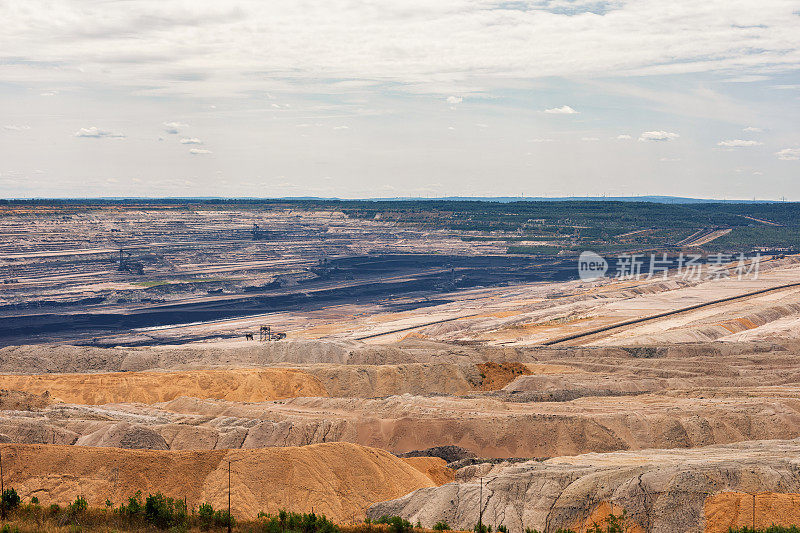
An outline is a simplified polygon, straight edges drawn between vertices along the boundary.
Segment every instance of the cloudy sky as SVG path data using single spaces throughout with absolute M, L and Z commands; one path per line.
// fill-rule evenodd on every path
M 0 197 L 169 196 L 320 196 L 361 197 L 477 195 L 483 196 L 674 195 L 713 198 L 800 199 L 800 3 L 796 0 L 514 0 L 291 0 L 229 1 L 0 0 Z

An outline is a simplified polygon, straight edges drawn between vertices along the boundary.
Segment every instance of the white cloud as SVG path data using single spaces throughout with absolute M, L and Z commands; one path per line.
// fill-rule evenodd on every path
M 576 114 L 579 112 L 569 106 L 565 105 L 560 107 L 547 109 L 544 110 L 544 113 L 553 114 Z
M 77 137 L 94 138 L 116 138 L 120 139 L 125 138 L 124 134 L 112 132 L 100 129 L 92 125 L 91 127 L 79 129 L 74 135 Z
M 275 168 L 310 187 L 322 166 L 336 175 L 354 174 L 338 185 L 345 195 L 387 154 L 380 181 L 402 183 L 417 175 L 420 157 L 440 170 L 449 187 L 477 194 L 481 186 L 461 178 L 484 169 L 484 152 L 511 171 L 501 186 L 516 190 L 513 158 L 502 157 L 519 141 L 534 153 L 539 171 L 566 176 L 546 187 L 580 189 L 592 170 L 622 181 L 627 172 L 645 175 L 661 155 L 681 155 L 688 170 L 671 184 L 687 193 L 712 186 L 714 177 L 731 172 L 696 156 L 716 147 L 713 139 L 759 139 L 771 149 L 731 148 L 773 161 L 761 163 L 773 182 L 745 185 L 765 189 L 787 179 L 795 165 L 777 161 L 771 150 L 794 145 L 796 139 L 744 132 L 742 124 L 760 124 L 776 135 L 791 135 L 790 116 L 775 115 L 800 93 L 768 89 L 777 83 L 798 84 L 800 42 L 795 37 L 798 18 L 793 0 L 770 0 L 764 3 L 680 0 L 527 0 L 508 2 L 493 0 L 350 2 L 346 0 L 282 2 L 161 2 L 146 0 L 126 3 L 124 10 L 108 2 L 60 2 L 25 0 L 25 10 L 0 1 L 2 56 L 13 59 L 4 68 L 4 123 L 30 123 L 41 142 L 25 143 L 32 133 L 6 132 L 4 164 L 28 168 L 39 163 L 36 147 L 74 132 L 63 124 L 92 125 L 122 130 L 132 137 L 123 142 L 81 140 L 80 144 L 131 145 L 131 156 L 147 161 L 151 174 L 171 175 L 174 153 L 154 140 L 159 136 L 175 141 L 216 131 L 237 141 L 246 157 L 220 160 L 228 176 L 252 176 L 265 167 L 268 156 L 258 151 L 265 134 L 275 141 Z M 559 129 L 530 141 L 531 134 L 586 119 L 585 130 L 620 148 L 631 148 L 644 127 L 669 129 L 661 138 L 645 131 L 642 140 L 675 142 L 637 143 L 638 150 L 616 150 L 595 162 L 579 161 L 561 168 L 583 133 Z M 64 176 L 107 175 L 108 158 L 85 163 L 54 149 L 48 157 Z M 429 154 L 424 130 L 474 143 L 479 136 L 484 149 Z M 325 126 L 311 131 L 321 147 L 313 159 L 301 157 L 308 147 L 292 124 L 319 121 Z M 686 131 L 681 115 L 708 118 L 704 140 Z M 205 162 L 216 158 L 196 156 L 197 183 L 217 187 Z M 673 165 L 655 165 L 650 188 L 666 180 Z M 750 88 L 720 79 L 771 76 Z M 445 115 L 459 115 L 459 135 L 448 134 Z M 132 131 L 136 119 L 151 123 L 150 130 Z M 615 128 L 631 131 L 632 140 L 613 135 Z M 228 155 L 213 139 L 204 147 Z M 334 131 L 336 125 L 352 123 L 350 132 Z M 69 186 L 82 190 L 82 178 L 72 178 Z M 51 98 L 37 97 L 56 88 L 62 94 Z M 492 129 L 480 133 L 474 124 L 486 122 Z M 678 138 L 666 135 L 677 128 L 685 132 Z M 60 116 L 48 123 L 34 117 Z M 364 160 L 354 171 L 353 156 Z M 687 177 L 703 174 L 702 183 Z
M 617 140 L 631 140 L 632 138 L 632 136 L 627 134 L 621 134 L 616 137 Z
M 450 96 L 446 98 L 446 102 L 453 105 L 462 103 L 464 97 Z
M 188 127 L 188 124 L 177 122 L 164 122 L 163 125 L 166 133 L 171 134 L 179 134 L 180 129 Z
M 758 75 L 747 75 L 726 79 L 721 81 L 735 83 L 750 83 L 754 82 L 763 81 L 770 79 L 768 76 Z
M 791 161 L 800 160 L 800 148 L 787 148 L 777 151 L 775 155 L 781 160 Z
M 593 142 L 601 140 L 600 139 L 596 137 L 585 137 L 581 138 L 581 141 L 589 142 Z
M 789 0 L 775 0 L 761 3 L 709 0 L 705 2 L 649 0 L 596 2 L 534 1 L 519 2 L 524 9 L 509 9 L 496 0 L 462 0 L 453 4 L 442 2 L 381 2 L 373 8 L 362 2 L 251 2 L 247 1 L 175 3 L 140 0 L 119 11 L 107 2 L 65 2 L 52 5 L 45 0 L 27 0 L 25 11 L 0 3 L 0 17 L 4 22 L 4 55 L 32 60 L 18 67 L 33 78 L 42 67 L 37 62 L 56 61 L 73 67 L 60 74 L 78 79 L 95 77 L 119 84 L 173 88 L 186 93 L 189 86 L 203 85 L 215 92 L 230 92 L 228 81 L 249 75 L 252 86 L 263 84 L 264 77 L 251 74 L 268 72 L 277 86 L 288 76 L 310 80 L 328 79 L 356 90 L 379 80 L 412 84 L 451 85 L 450 95 L 458 82 L 495 72 L 507 79 L 596 74 L 607 76 L 649 73 L 687 73 L 717 71 L 740 81 L 752 81 L 797 68 L 800 59 L 795 39 L 797 4 Z M 209 50 L 188 55 L 176 43 L 192 42 L 194 51 Z M 133 68 L 113 68 L 124 62 Z
M 196 155 L 211 154 L 212 152 L 211 151 L 206 149 L 193 148 L 189 150 L 189 154 Z
M 334 125 L 333 130 L 345 130 L 349 129 L 349 126 L 345 125 L 341 125 L 337 126 L 335 126 Z
M 183 138 L 178 141 L 182 144 L 191 144 L 198 145 L 203 144 L 203 141 L 198 138 Z
M 670 141 L 676 139 L 680 137 L 680 135 L 676 133 L 664 131 L 646 131 L 641 134 L 638 141 Z
M 718 146 L 729 147 L 744 147 L 759 146 L 764 144 L 762 142 L 751 140 L 734 139 L 730 140 L 724 140 L 717 143 Z
M 663 157 L 658 160 L 661 162 L 676 162 L 681 161 L 681 158 L 667 157 Z
M 26 125 L 15 125 L 11 124 L 13 125 L 6 125 L 5 124 L 4 129 L 12 131 L 21 131 L 30 130 L 30 126 Z
M 262 94 L 280 90 L 290 76 L 293 84 L 320 84 L 354 91 L 396 82 L 407 86 L 449 87 L 448 92 L 426 91 L 442 95 L 463 94 L 457 87 L 480 86 L 489 74 L 506 80 L 599 74 L 605 77 L 636 74 L 718 72 L 732 80 L 753 81 L 796 69 L 800 63 L 799 44 L 795 38 L 797 5 L 791 0 L 773 0 L 756 5 L 752 2 L 671 0 L 603 1 L 529 0 L 505 3 L 494 0 L 462 0 L 455 2 L 330 2 L 258 2 L 243 0 L 180 3 L 141 0 L 127 4 L 125 11 L 108 2 L 49 2 L 45 0 L 27 0 L 25 10 L 0 2 L 5 57 L 26 59 L 13 67 L 21 78 L 40 79 L 47 62 L 58 62 L 44 78 L 57 78 L 68 86 L 79 81 L 152 88 L 145 91 L 196 94 L 202 91 L 233 96 L 258 88 Z M 176 44 L 192 42 L 191 54 Z M 524 6 L 512 10 L 506 4 Z
M 741 131 L 755 133 L 759 133 L 764 131 L 762 128 L 749 126 L 750 127 L 746 127 Z

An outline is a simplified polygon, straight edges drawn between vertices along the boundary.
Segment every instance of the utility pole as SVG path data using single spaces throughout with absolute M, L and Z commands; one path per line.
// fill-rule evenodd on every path
M 752 520 L 752 528 L 755 533 L 755 526 L 756 506 L 756 493 L 752 493 L 753 499 Z
M 3 520 L 7 519 L 6 518 L 6 514 L 4 492 L 4 486 L 2 464 L 2 453 L 0 450 L 0 505 L 1 511 L 0 513 Z
M 233 521 L 231 513 L 231 463 L 241 460 L 244 457 L 240 457 L 232 460 L 227 458 L 228 466 L 228 507 L 227 528 L 227 532 L 231 533 L 232 529 L 232 521 Z
M 482 518 L 482 476 L 480 479 L 479 503 L 479 516 L 478 529 L 477 533 L 483 533 Z
M 228 533 L 231 533 L 231 462 L 229 459 L 228 464 L 228 508 L 227 525 L 227 529 Z

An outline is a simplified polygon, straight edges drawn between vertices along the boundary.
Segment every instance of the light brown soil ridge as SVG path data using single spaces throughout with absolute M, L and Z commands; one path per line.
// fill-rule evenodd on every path
M 252 450 L 187 451 L 148 451 L 49 445 L 1 445 L 6 488 L 14 486 L 24 500 L 36 495 L 44 506 L 52 503 L 67 504 L 82 494 L 91 506 L 101 506 L 107 498 L 118 504 L 138 490 L 146 494 L 159 491 L 174 497 L 186 497 L 190 508 L 206 501 L 219 508 L 227 505 L 228 462 L 231 462 L 232 513 L 238 518 L 254 518 L 260 510 L 274 513 L 283 508 L 303 512 L 323 513 L 331 519 L 341 523 L 363 520 L 366 508 L 377 502 L 399 497 L 419 488 L 436 486 L 432 480 L 407 462 L 384 451 L 345 443 L 329 443 L 299 447 Z
M 40 394 L 34 394 L 24 391 L 2 389 L 0 392 L 0 410 L 23 410 L 40 409 L 46 407 L 52 403 L 52 399 L 47 392 Z
M 325 388 L 317 378 L 302 371 L 289 369 L 233 369 L 229 370 L 196 370 L 181 372 L 131 372 L 91 374 L 0 375 L 0 388 L 20 390 L 40 395 L 48 391 L 54 400 L 75 404 L 98 405 L 111 403 L 134 402 L 149 404 L 171 400 L 183 396 L 244 402 L 262 401 L 304 396 L 314 397 L 327 395 Z
M 442 459 L 438 457 L 407 457 L 401 459 L 428 476 L 437 486 L 452 482 L 455 478 L 455 471 L 447 467 L 447 463 Z
M 730 528 L 742 528 L 746 527 L 767 528 L 772 525 L 787 526 L 800 524 L 800 494 L 794 493 L 781 493 L 765 492 L 753 494 L 738 492 L 726 492 L 711 496 L 706 501 L 704 510 L 705 516 L 705 533 L 727 533 Z M 755 514 L 753 511 L 755 500 Z

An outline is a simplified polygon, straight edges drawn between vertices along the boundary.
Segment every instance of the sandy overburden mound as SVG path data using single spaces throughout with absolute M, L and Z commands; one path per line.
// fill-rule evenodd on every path
M 167 401 L 183 396 L 250 402 L 302 396 L 327 396 L 325 389 L 317 378 L 301 371 L 289 369 L 233 369 L 229 370 L 199 370 L 180 372 L 135 372 L 83 374 L 5 375 L 0 375 L 0 388 L 21 390 L 38 395 L 48 391 L 53 399 L 68 403 L 95 405 L 123 402 L 153 403 Z
M 751 494 L 739 492 L 725 492 L 713 496 L 708 499 L 705 506 L 705 533 L 728 533 L 731 527 L 739 528 L 752 527 L 754 522 L 756 528 L 767 528 L 774 524 L 793 525 L 800 523 L 800 494 L 767 492 L 763 493 Z
M 277 365 L 311 365 L 322 364 L 345 365 L 406 365 L 412 363 L 471 364 L 489 361 L 519 361 L 522 352 L 515 348 L 483 346 L 463 346 L 425 341 L 407 341 L 397 344 L 373 346 L 350 342 L 286 340 L 268 343 L 239 343 L 219 346 L 215 344 L 130 348 L 110 348 L 58 345 L 31 345 L 0 347 L 0 371 L 6 373 L 82 373 L 156 370 L 185 370 L 215 367 L 261 367 Z
M 190 507 L 206 501 L 220 508 L 227 504 L 227 463 L 232 460 L 232 509 L 235 517 L 252 518 L 260 511 L 275 512 L 282 508 L 323 513 L 334 520 L 344 522 L 363 519 L 365 509 L 373 503 L 401 496 L 418 488 L 435 486 L 430 478 L 406 462 L 384 451 L 343 443 L 332 443 L 293 448 L 276 448 L 257 450 L 182 452 L 128 450 L 50 445 L 1 445 L 6 486 L 15 487 L 24 499 L 36 495 L 42 504 L 67 504 L 81 494 L 93 505 L 101 506 L 107 497 L 117 504 L 140 489 L 145 494 L 158 491 L 176 497 L 186 497 Z

